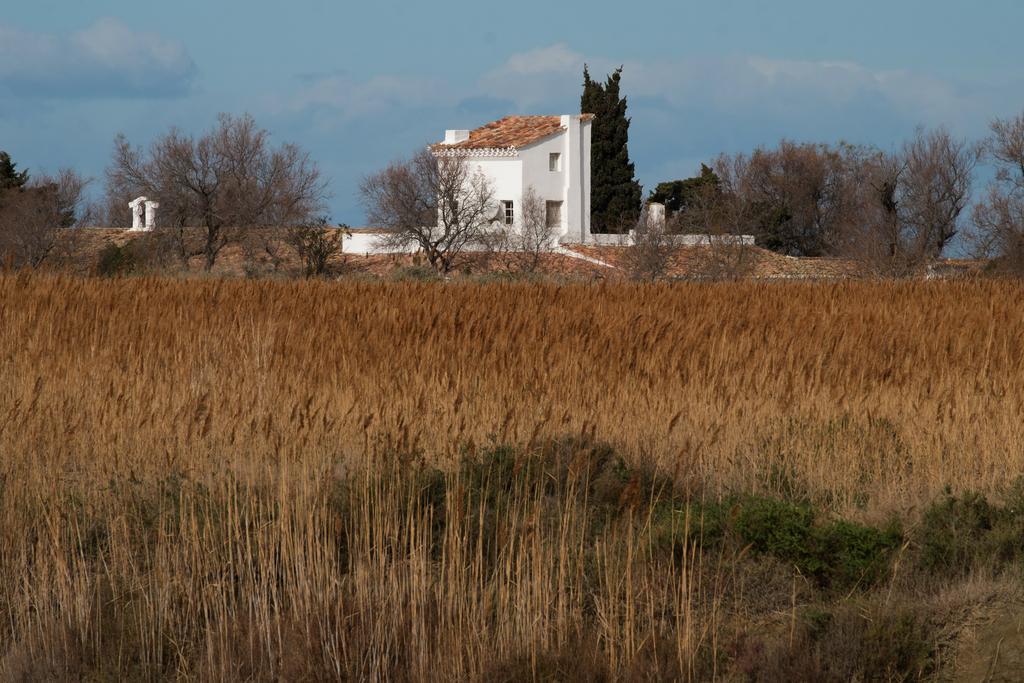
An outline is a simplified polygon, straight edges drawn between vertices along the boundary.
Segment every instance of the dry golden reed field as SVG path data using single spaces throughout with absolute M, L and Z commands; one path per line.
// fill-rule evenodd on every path
M 896 610 L 896 603 L 970 601 L 977 574 L 920 588 L 906 577 L 921 511 L 942 496 L 976 492 L 1000 502 L 1024 467 L 1024 286 L 1014 281 L 840 283 L 599 284 L 232 281 L 0 274 L 0 679 L 287 680 L 773 679 L 808 671 L 844 676 L 828 663 L 842 655 L 858 662 L 879 649 L 879 635 L 836 636 L 855 651 L 817 651 L 807 605 L 859 600 L 853 612 Z M 821 517 L 876 528 L 904 519 L 891 559 L 870 587 L 860 574 L 835 597 L 836 577 L 817 583 L 756 544 L 704 543 L 704 505 L 739 495 L 800 501 Z M 877 669 L 895 678 L 934 674 L 952 651 L 925 637 L 924 654 Z M 839 606 L 826 622 L 854 621 Z M 794 660 L 796 649 L 819 653 L 814 661 Z

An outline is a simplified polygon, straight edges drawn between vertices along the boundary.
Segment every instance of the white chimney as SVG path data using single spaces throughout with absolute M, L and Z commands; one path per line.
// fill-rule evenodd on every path
M 446 130 L 445 135 L 444 144 L 456 144 L 468 140 L 470 135 L 470 130 Z
M 663 203 L 653 202 L 648 202 L 647 207 L 646 226 L 649 231 L 660 233 L 664 232 L 666 223 L 666 208 Z

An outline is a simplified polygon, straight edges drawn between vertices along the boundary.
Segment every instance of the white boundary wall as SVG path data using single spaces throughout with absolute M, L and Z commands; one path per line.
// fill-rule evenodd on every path
M 377 254 L 387 254 L 412 253 L 416 249 L 391 248 L 381 243 L 382 234 L 378 232 L 351 232 L 343 236 L 342 245 L 342 252 L 348 254 L 368 255 Z
M 411 254 L 419 250 L 418 246 L 414 243 L 401 247 L 388 247 L 381 243 L 382 233 L 374 231 L 360 232 L 356 231 L 345 235 L 342 244 L 342 253 L 363 255 L 386 254 Z M 689 234 L 665 236 L 676 246 L 683 247 L 718 246 L 754 246 L 755 238 L 751 235 L 718 235 Z M 589 234 L 583 244 L 601 246 L 630 246 L 634 243 L 633 230 L 628 234 Z M 470 244 L 463 249 L 467 251 L 483 251 L 483 246 Z
M 360 255 L 401 254 L 412 254 L 421 250 L 415 241 L 399 246 L 390 246 L 383 243 L 383 234 L 378 231 L 354 231 L 345 235 L 342 241 L 342 253 Z M 486 251 L 486 246 L 479 244 L 470 243 L 463 246 L 462 251 L 469 252 Z

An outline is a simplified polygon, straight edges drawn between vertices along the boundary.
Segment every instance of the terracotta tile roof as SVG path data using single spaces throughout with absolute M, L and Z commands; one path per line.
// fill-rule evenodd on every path
M 553 135 L 563 130 L 560 116 L 508 116 L 499 120 L 489 123 L 470 132 L 469 139 L 462 142 L 450 144 L 440 143 L 433 145 L 433 149 L 496 149 L 519 148 Z M 593 120 L 593 114 L 582 114 L 582 120 Z

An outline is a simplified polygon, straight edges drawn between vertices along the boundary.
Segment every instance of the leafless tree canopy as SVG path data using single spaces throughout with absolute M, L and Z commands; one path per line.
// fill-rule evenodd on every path
M 322 209 L 326 194 L 326 185 L 316 164 L 297 145 L 285 144 L 275 148 L 270 144 L 268 132 L 258 127 L 251 116 L 235 117 L 222 113 L 214 129 L 197 139 L 174 128 L 155 141 L 147 151 L 133 147 L 122 134 L 115 139 L 113 159 L 107 173 L 109 204 L 125 204 L 136 196 L 145 195 L 160 202 L 161 228 L 178 229 L 181 258 L 203 255 L 209 269 L 223 247 L 239 238 L 239 230 L 259 227 L 296 225 L 311 222 Z M 184 227 L 204 228 L 204 242 L 198 248 L 188 245 L 183 232 Z
M 317 277 L 327 274 L 331 260 L 337 257 L 342 251 L 342 241 L 347 231 L 347 227 L 336 227 L 330 226 L 325 218 L 320 218 L 311 223 L 294 226 L 288 229 L 286 236 L 288 242 L 295 251 L 303 263 L 305 275 L 309 277 Z
M 696 201 L 679 219 L 687 232 L 755 234 L 761 245 L 787 254 L 803 256 L 845 256 L 859 259 L 873 270 L 890 274 L 910 271 L 939 255 L 959 230 L 968 203 L 978 154 L 964 141 L 956 139 L 943 129 L 928 131 L 921 129 L 898 152 L 888 153 L 866 147 L 843 144 L 836 146 L 782 142 L 777 149 L 757 149 L 753 154 L 721 155 L 713 165 L 722 189 L 703 203 Z
M 77 225 L 83 217 L 84 191 L 89 182 L 71 169 L 62 169 L 54 176 L 44 174 L 33 177 L 24 188 L 16 188 L 0 191 L 0 265 L 7 264 L 12 266 L 37 268 L 52 254 L 59 243 L 60 231 Z
M 827 254 L 838 233 L 842 230 L 851 189 L 847 161 L 851 151 L 843 147 L 833 148 L 826 145 L 798 144 L 783 140 L 777 150 L 756 150 L 748 163 L 749 176 L 745 185 L 754 192 L 753 201 L 761 210 L 760 225 L 766 246 L 792 255 L 817 256 Z
M 978 256 L 997 257 L 1003 266 L 1015 272 L 1024 272 L 1024 113 L 1015 118 L 1007 120 L 997 120 L 992 123 L 990 136 L 983 145 L 983 153 L 996 167 L 996 175 L 989 185 L 983 198 L 975 205 L 973 214 L 974 232 L 974 245 Z
M 922 129 L 904 147 L 902 152 L 903 172 L 897 209 L 905 226 L 905 241 L 911 254 L 925 258 L 934 258 L 940 255 L 944 248 L 959 231 L 961 216 L 969 203 L 974 169 L 977 162 L 977 153 L 966 141 L 953 138 L 945 129 L 926 131 Z
M 442 274 L 450 272 L 457 256 L 469 245 L 484 242 L 490 227 L 496 220 L 499 206 L 495 200 L 493 188 L 482 173 L 473 170 L 463 157 L 434 155 L 429 149 L 424 149 L 409 160 L 394 162 L 385 169 L 364 179 L 359 190 L 370 223 L 388 229 L 384 241 L 394 247 L 418 246 L 432 267 Z

